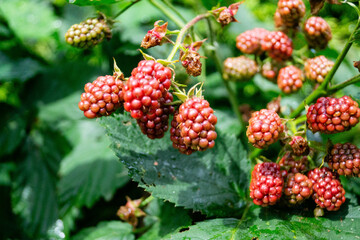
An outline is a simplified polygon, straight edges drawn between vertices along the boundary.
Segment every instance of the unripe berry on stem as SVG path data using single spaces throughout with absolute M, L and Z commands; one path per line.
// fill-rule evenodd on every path
M 277 80 L 278 87 L 285 93 L 289 94 L 290 93 L 296 92 L 302 87 L 304 79 L 304 77 L 301 70 L 300 69 L 296 67 L 291 65 L 292 66 L 288 66 L 281 69 L 280 70 Z

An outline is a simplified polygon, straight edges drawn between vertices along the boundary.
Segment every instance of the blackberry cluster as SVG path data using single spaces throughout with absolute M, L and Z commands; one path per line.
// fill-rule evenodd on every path
M 283 25 L 284 25 L 288 28 L 294 28 L 298 27 L 299 23 L 304 15 L 305 15 L 305 6 L 302 0 L 279 0 L 278 3 L 277 11 L 281 19 L 282 26 Z
M 307 118 L 308 128 L 314 133 L 318 131 L 327 134 L 343 132 L 349 130 L 359 122 L 360 113 L 360 109 L 357 102 L 353 100 L 348 96 L 344 96 L 339 98 L 322 97 L 318 99 L 316 103 L 310 106 L 307 113 Z
M 266 51 L 271 58 L 278 61 L 283 61 L 288 59 L 291 57 L 293 49 L 292 45 L 292 41 L 287 35 L 282 32 L 278 31 L 274 32 L 271 32 L 265 36 L 261 44 L 263 50 Z
M 289 173 L 287 177 L 285 182 L 284 189 L 284 195 L 287 200 L 287 202 L 291 205 L 301 204 L 304 200 L 309 198 L 313 193 L 313 185 L 312 181 L 305 175 L 300 173 L 293 174 L 295 173 Z
M 333 62 L 329 60 L 324 56 L 319 56 L 311 59 L 309 59 L 305 62 L 304 69 L 306 78 L 316 82 L 321 83 L 323 82 L 326 76 L 330 71 L 332 68 L 334 64 Z
M 88 118 L 92 118 L 104 116 L 109 115 L 119 108 L 120 108 L 123 102 L 124 95 L 123 92 L 123 82 L 119 79 L 112 76 L 106 75 L 108 76 L 101 76 L 91 83 L 87 83 L 84 88 L 85 92 L 82 93 L 80 102 L 78 104 L 79 109 L 84 112 L 84 116 Z
M 284 126 L 280 118 L 276 112 L 272 110 L 264 109 L 253 113 L 249 121 L 249 125 L 247 129 L 246 135 L 247 135 L 249 141 L 253 146 L 261 149 L 270 145 L 277 141 L 280 137 L 284 130 Z
M 236 81 L 245 81 L 250 79 L 257 73 L 258 69 L 256 62 L 245 56 L 242 56 L 233 58 L 228 58 L 224 61 L 224 65 L 223 78 L 227 80 Z
M 217 122 L 217 118 L 214 114 L 214 112 L 207 101 L 201 98 L 197 97 L 193 97 L 188 99 L 181 105 L 179 109 L 179 113 L 176 117 L 177 126 L 180 130 L 180 135 L 184 144 L 189 148 L 195 151 L 205 151 L 206 149 L 214 147 L 217 136 L 215 130 L 215 126 Z
M 173 100 L 173 95 L 169 92 L 165 92 L 165 96 L 160 99 L 160 107 L 154 111 L 151 111 L 145 114 L 139 119 L 136 120 L 143 134 L 147 135 L 150 139 L 161 138 L 163 137 L 165 133 L 168 129 L 169 117 L 175 111 L 173 106 L 169 105 Z
M 335 171 L 340 175 L 360 177 L 360 150 L 354 145 L 350 143 L 341 144 L 337 143 L 329 150 L 328 154 L 325 159 L 331 169 Z
M 336 174 L 332 173 L 331 170 L 325 167 L 320 169 L 318 168 L 312 170 L 308 173 L 308 177 L 313 183 L 313 190 L 314 192 L 312 196 L 316 203 L 320 208 L 325 208 L 329 211 L 335 211 L 339 210 L 340 206 L 345 202 L 345 191 Z
M 146 114 L 154 114 L 156 110 L 160 108 L 161 106 L 160 102 L 161 98 L 165 98 L 167 94 L 167 90 L 170 88 L 171 82 L 171 70 L 159 63 L 152 60 L 143 60 L 139 62 L 138 67 L 132 70 L 131 76 L 124 87 L 124 109 L 129 112 L 133 118 L 138 119 L 142 118 Z
M 305 22 L 304 29 L 305 36 L 308 43 L 309 47 L 321 50 L 322 49 L 326 48 L 328 42 L 332 39 L 332 35 L 330 27 L 326 21 L 322 18 L 313 16 L 314 17 L 311 17 Z
M 263 51 L 261 48 L 261 42 L 264 37 L 270 32 L 262 28 L 254 28 L 254 29 L 246 31 L 238 35 L 236 39 L 236 47 L 242 52 L 246 54 L 253 54 L 260 55 Z
M 294 154 L 298 156 L 305 155 L 306 155 L 309 153 L 309 149 L 308 142 L 303 137 L 299 136 L 294 136 L 289 143 L 292 149 Z
M 189 155 L 195 151 L 193 150 L 192 150 L 190 146 L 188 146 L 184 143 L 184 139 L 181 135 L 181 130 L 179 126 L 179 124 L 176 120 L 176 119 L 178 115 L 178 111 L 176 111 L 174 115 L 172 122 L 171 120 L 170 138 L 172 142 L 172 144 L 174 148 L 180 150 L 178 151 L 184 154 Z
M 93 47 L 98 44 L 102 42 L 105 37 L 109 40 L 112 36 L 111 29 L 106 23 L 104 19 L 90 18 L 78 24 L 73 24 L 65 34 L 65 39 L 67 43 L 75 47 L 82 48 L 86 48 Z
M 283 179 L 281 175 L 280 168 L 278 164 L 271 162 L 260 163 L 255 165 L 254 169 L 251 174 L 250 191 L 250 196 L 253 200 L 254 204 L 263 206 L 274 205 L 281 198 L 283 185 L 284 183 Z
M 291 65 L 280 69 L 280 71 L 277 78 L 277 82 L 278 86 L 283 92 L 288 94 L 294 92 L 298 91 L 302 86 L 303 85 L 304 77 L 301 70 L 300 69 L 296 67 Z
M 279 162 L 279 167 L 280 165 L 281 169 L 287 171 L 288 173 L 292 173 L 294 174 L 299 173 L 303 173 L 307 171 L 308 169 L 308 158 L 307 156 L 303 156 L 299 157 L 292 154 L 293 153 L 289 151 L 287 152 L 286 152 Z

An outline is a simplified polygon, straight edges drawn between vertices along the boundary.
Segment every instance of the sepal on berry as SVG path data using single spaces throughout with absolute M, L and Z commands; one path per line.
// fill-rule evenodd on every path
M 215 17 L 217 22 L 219 22 L 221 25 L 223 27 L 231 23 L 232 22 L 237 22 L 237 21 L 234 16 L 235 16 L 237 12 L 239 7 L 243 2 L 239 2 L 229 5 L 229 7 L 223 7 L 210 11 Z

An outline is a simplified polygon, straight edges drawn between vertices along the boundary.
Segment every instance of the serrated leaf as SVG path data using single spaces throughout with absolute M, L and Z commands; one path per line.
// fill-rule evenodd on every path
M 43 127 L 39 129 L 33 129 L 28 136 L 24 144 L 22 151 L 22 160 L 18 166 L 17 172 L 13 184 L 12 200 L 13 206 L 13 210 L 17 215 L 21 216 L 23 229 L 25 229 L 29 237 L 33 239 L 44 236 L 51 225 L 53 225 L 58 217 L 57 194 L 56 186 L 59 164 L 64 155 L 68 153 L 70 149 L 70 145 L 60 133 L 49 128 Z
M 193 226 L 187 231 L 174 234 L 168 239 L 174 240 L 191 239 L 215 239 L 219 240 L 238 239 L 256 239 L 260 240 L 265 239 L 299 239 L 303 240 L 310 239 L 316 240 L 321 239 L 356 239 L 360 238 L 360 234 L 358 230 L 360 223 L 360 207 L 350 204 L 346 204 L 337 212 L 326 212 L 325 217 L 319 218 L 311 217 L 313 211 L 307 211 L 304 209 L 299 210 L 298 212 L 290 210 L 280 210 L 273 208 L 261 208 L 257 207 L 251 212 L 248 221 L 243 221 L 232 218 L 217 219 L 200 222 Z
M 117 3 L 124 2 L 129 2 L 131 1 L 123 0 L 69 0 L 69 3 L 81 6 L 96 5 L 104 5 Z
M 242 209 L 245 204 L 246 193 L 248 186 L 250 167 L 246 152 L 239 141 L 234 136 L 218 134 L 215 147 L 204 152 L 193 153 L 189 156 L 181 154 L 173 148 L 168 133 L 164 138 L 157 140 L 151 140 L 142 134 L 134 120 L 127 115 L 113 115 L 99 120 L 104 127 L 112 142 L 111 147 L 123 163 L 128 167 L 130 176 L 154 196 L 175 203 L 175 205 L 200 211 L 210 216 L 232 216 L 240 215 Z
M 174 207 L 174 205 L 168 202 L 164 202 L 158 199 L 154 199 L 148 206 L 145 211 L 147 215 L 144 219 L 145 226 L 151 226 L 151 228 L 142 235 L 138 240 L 160 239 L 166 236 L 167 234 L 178 231 L 191 225 L 192 220 L 188 214 L 188 211 L 178 207 Z
M 132 232 L 132 227 L 130 224 L 121 222 L 119 221 L 109 221 L 107 222 L 102 222 L 100 223 L 95 227 L 88 228 L 81 231 L 70 239 L 77 240 L 132 240 L 136 238 Z

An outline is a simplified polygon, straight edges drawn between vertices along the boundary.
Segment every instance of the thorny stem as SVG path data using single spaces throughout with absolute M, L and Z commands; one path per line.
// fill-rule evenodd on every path
M 340 54 L 337 58 L 335 63 L 331 70 L 326 77 L 320 86 L 305 99 L 290 115 L 291 118 L 298 116 L 303 110 L 305 104 L 309 104 L 310 103 L 319 97 L 328 93 L 328 90 L 329 84 L 336 72 L 349 50 L 353 43 L 353 40 L 355 32 L 359 29 L 360 24 L 360 20 L 359 18 L 356 26 L 349 38 L 345 46 Z
M 346 87 L 350 85 L 355 83 L 360 82 L 360 74 L 355 76 L 354 77 L 343 82 L 333 86 L 329 88 L 327 92 L 331 94 L 337 92 L 337 91 Z
M 180 47 L 184 36 L 189 29 L 190 28 L 199 21 L 212 15 L 210 13 L 206 13 L 197 16 L 190 21 L 183 27 L 178 35 L 176 40 L 175 45 L 172 50 L 167 59 L 169 61 L 171 61 L 174 57 L 176 53 Z
M 134 0 L 132 1 L 126 6 L 117 13 L 113 18 L 114 19 L 116 19 L 118 17 L 128 9 L 135 4 L 141 0 Z

